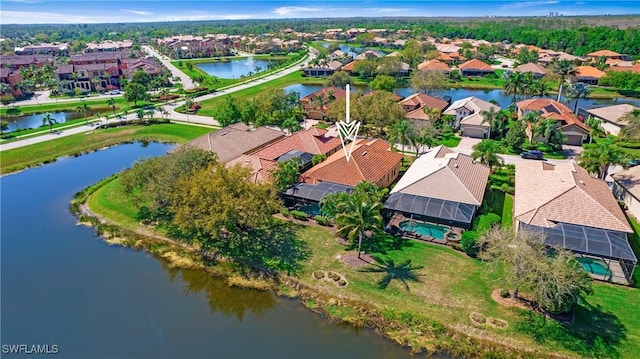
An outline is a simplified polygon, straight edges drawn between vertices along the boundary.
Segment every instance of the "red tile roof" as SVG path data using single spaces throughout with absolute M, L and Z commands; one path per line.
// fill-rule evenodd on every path
M 618 57 L 622 56 L 618 53 L 610 50 L 600 50 L 598 51 L 597 51 L 587 54 L 587 56 L 592 57 Z
M 424 71 L 436 71 L 449 72 L 450 70 L 449 66 L 446 64 L 436 59 L 433 60 L 425 61 L 421 63 L 418 65 L 418 69 Z
M 579 66 L 577 67 L 576 68 L 576 77 L 580 78 L 581 77 L 595 78 L 598 79 L 604 76 L 605 74 L 604 72 L 592 66 Z
M 323 95 L 328 98 L 331 92 L 336 99 L 346 99 L 346 92 L 344 89 L 333 86 L 330 87 L 325 87 L 314 92 L 300 99 L 303 104 L 306 104 L 314 101 L 319 95 Z
M 345 156 L 344 151 L 338 151 L 332 155 L 323 162 L 315 166 L 302 175 L 303 182 L 313 184 L 324 181 L 354 186 L 361 181 L 365 180 L 375 183 L 382 181 L 384 177 L 398 165 L 403 157 L 400 153 L 391 151 L 389 143 L 379 139 L 372 140 L 362 139 L 356 143 L 349 161 L 347 161 Z
M 573 125 L 577 126 L 584 130 L 588 131 L 590 129 L 583 122 L 579 120 L 567 106 L 554 100 L 547 98 L 536 98 L 518 102 L 517 106 L 520 111 L 536 111 L 540 113 L 541 117 L 555 119 L 561 121 L 563 127 L 567 127 Z
M 335 150 L 342 145 L 339 137 L 334 137 L 326 136 L 327 130 L 312 127 L 306 130 L 302 130 L 295 133 L 265 147 L 249 154 L 258 158 L 270 160 L 274 161 L 284 154 L 292 150 L 297 150 L 309 153 L 314 155 L 321 154 L 326 154 Z
M 459 66 L 460 69 L 475 69 L 483 71 L 494 71 L 492 67 L 489 65 L 481 61 L 476 59 L 472 59 L 464 63 Z
M 448 102 L 442 99 L 426 94 L 421 93 L 417 93 L 407 97 L 403 100 L 399 102 L 408 113 L 417 109 L 430 108 L 436 108 L 442 111 L 449 106 Z

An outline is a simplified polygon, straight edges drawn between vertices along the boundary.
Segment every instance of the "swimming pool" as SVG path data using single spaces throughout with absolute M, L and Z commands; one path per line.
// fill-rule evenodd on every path
M 318 204 L 305 204 L 300 207 L 299 210 L 306 213 L 311 216 L 314 216 L 322 214 L 321 213 Z
M 402 221 L 399 226 L 404 231 L 416 232 L 421 235 L 431 237 L 437 239 L 445 239 L 445 234 L 449 229 L 446 227 L 428 223 L 415 222 L 407 221 Z
M 602 276 L 608 279 L 612 274 L 607 265 L 601 260 L 593 258 L 585 257 L 576 257 L 577 261 L 581 263 L 587 272 Z

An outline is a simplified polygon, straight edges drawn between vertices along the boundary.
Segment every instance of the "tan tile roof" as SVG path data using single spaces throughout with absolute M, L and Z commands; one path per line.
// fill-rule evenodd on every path
M 573 162 L 568 162 L 552 165 L 536 161 L 516 163 L 515 201 L 514 206 L 514 218 L 522 222 L 544 227 L 552 227 L 556 223 L 560 222 L 631 233 L 632 231 L 622 211 L 605 182 L 591 177 L 585 170 Z
M 532 72 L 530 73 L 546 75 L 547 74 L 547 70 L 542 66 L 534 63 L 527 63 L 525 64 L 519 65 L 515 70 L 516 72 L 525 73 Z
M 342 70 L 348 72 L 353 71 L 353 69 L 355 65 L 359 60 L 355 60 L 348 63 L 343 66 L 342 65 Z
M 259 158 L 270 160 L 276 160 L 284 154 L 292 150 L 297 150 L 309 153 L 314 155 L 321 154 L 326 154 L 333 151 L 337 148 L 341 146 L 341 140 L 337 137 L 326 136 L 327 130 L 312 127 L 308 129 L 299 131 L 289 136 L 285 137 L 258 150 L 247 153 Z
M 630 67 L 628 66 L 613 66 L 609 68 L 609 70 L 616 71 L 629 71 L 635 73 L 640 73 L 640 63 L 636 63 L 636 64 Z
M 594 78 L 598 79 L 604 76 L 605 74 L 604 72 L 592 66 L 579 66 L 577 67 L 576 68 L 576 77 L 580 78 L 583 77 Z
M 462 119 L 461 118 L 460 124 L 463 125 L 471 125 L 485 127 L 489 127 L 492 125 L 488 122 L 483 121 L 485 120 L 484 116 L 480 113 L 474 113 Z
M 611 176 L 614 180 L 616 182 L 626 189 L 627 191 L 637 199 L 640 200 L 640 166 L 635 166 L 630 168 L 616 173 Z
M 447 54 L 445 53 L 440 53 L 440 54 L 436 59 L 440 61 L 450 62 L 453 61 L 453 58 Z
M 475 69 L 483 71 L 494 71 L 494 69 L 489 65 L 481 61 L 476 59 L 472 59 L 460 65 L 459 66 L 460 69 Z
M 420 196 L 470 204 L 480 206 L 484 196 L 487 181 L 489 174 L 489 168 L 474 161 L 470 156 L 457 153 L 443 146 L 438 146 L 416 159 L 390 193 L 400 192 Z
M 456 115 L 456 110 L 460 108 L 464 107 L 473 112 L 474 113 L 478 113 L 484 111 L 489 111 L 493 107 L 496 112 L 500 111 L 500 106 L 473 96 L 454 101 L 442 114 L 449 115 Z
M 419 70 L 426 71 L 433 71 L 450 72 L 450 69 L 448 65 L 436 59 L 432 60 L 424 61 L 417 66 Z
M 241 156 L 246 153 L 266 145 L 279 139 L 284 137 L 284 133 L 280 131 L 264 127 L 260 127 L 252 131 L 249 130 L 249 127 L 241 123 L 237 123 L 199 137 L 176 148 L 169 152 L 172 152 L 183 146 L 193 147 L 216 153 L 219 161 L 226 163 Z
M 353 186 L 364 180 L 376 183 L 380 182 L 384 176 L 399 164 L 402 158 L 402 154 L 391 151 L 389 144 L 383 140 L 379 139 L 373 140 L 361 139 L 356 143 L 350 159 L 347 163 L 345 156 L 344 151 L 338 151 L 321 163 L 315 166 L 300 176 L 305 183 L 315 184 L 321 181 L 331 182 Z
M 598 51 L 592 52 L 588 54 L 587 55 L 587 56 L 592 57 L 618 57 L 622 55 L 618 53 L 610 50 L 600 50 Z
M 619 120 L 634 109 L 638 109 L 634 106 L 629 104 L 620 104 L 618 105 L 608 106 L 604 107 L 589 109 L 587 112 L 601 119 L 620 125 L 624 125 L 628 124 L 624 121 Z

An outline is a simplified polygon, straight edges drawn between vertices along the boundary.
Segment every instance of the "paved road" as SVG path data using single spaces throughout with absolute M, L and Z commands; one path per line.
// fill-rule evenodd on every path
M 193 89 L 197 87 L 197 83 L 196 83 L 188 76 L 172 64 L 169 58 L 159 53 L 151 47 L 143 44 L 142 48 L 144 51 L 160 60 L 163 65 L 171 72 L 173 77 L 179 78 L 185 90 Z

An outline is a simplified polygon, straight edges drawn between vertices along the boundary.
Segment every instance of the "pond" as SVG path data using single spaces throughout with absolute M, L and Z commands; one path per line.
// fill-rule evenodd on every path
M 4 120 L 8 122 L 8 128 L 6 132 L 12 132 L 18 130 L 23 130 L 31 128 L 37 128 L 43 126 L 42 120 L 46 113 L 35 114 L 4 118 Z M 84 112 L 66 111 L 61 112 L 50 112 L 52 118 L 58 123 L 63 123 L 72 120 L 84 118 Z M 87 117 L 89 118 L 99 112 L 107 111 L 107 109 L 101 110 L 94 110 L 87 111 Z
M 229 61 L 205 63 L 199 63 L 194 65 L 208 74 L 219 78 L 232 79 L 239 79 L 242 75 L 246 75 L 250 72 L 254 73 L 258 70 L 265 70 L 268 68 L 270 61 L 262 60 L 257 60 L 250 58 L 246 58 L 242 59 L 234 59 Z
M 61 158 L 57 162 L 0 178 L 1 198 L 1 279 L 2 295 L 1 318 L 2 344 L 57 345 L 61 357 L 123 358 L 128 357 L 169 358 L 203 358 L 207 357 L 240 358 L 292 357 L 321 358 L 412 358 L 409 352 L 370 331 L 332 324 L 295 301 L 277 297 L 268 292 L 232 288 L 202 271 L 171 269 L 166 262 L 143 251 L 109 245 L 95 235 L 94 229 L 76 225 L 77 220 L 68 210 L 69 202 L 77 191 L 129 166 L 138 158 L 157 156 L 166 152 L 172 146 L 152 143 L 147 146 L 136 144 L 122 145 L 75 158 Z
M 513 96 L 505 93 L 504 91 L 497 89 L 490 90 L 474 89 L 453 89 L 438 91 L 433 91 L 431 95 L 439 97 L 450 96 L 453 101 L 472 96 L 488 101 L 494 100 L 503 108 L 508 108 L 511 103 Z M 623 97 L 611 99 L 581 99 L 579 103 L 579 108 L 588 109 L 626 103 L 640 107 L 640 99 Z M 324 87 L 317 85 L 294 84 L 284 88 L 285 92 L 295 91 L 300 93 L 300 97 L 306 96 Z M 411 88 L 395 88 L 394 93 L 404 97 L 414 94 L 416 92 Z M 352 87 L 352 91 L 360 90 L 366 92 L 371 90 L 367 87 Z M 571 110 L 574 106 L 574 101 L 570 101 L 568 105 Z

